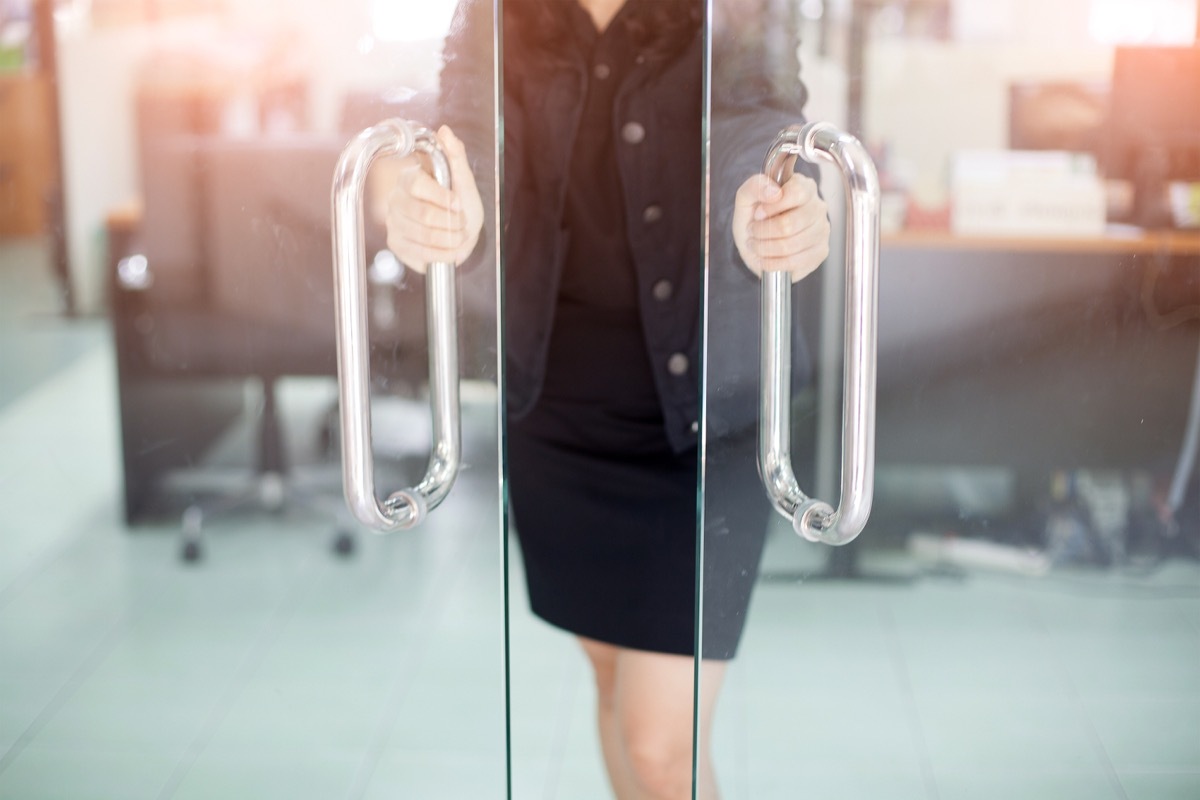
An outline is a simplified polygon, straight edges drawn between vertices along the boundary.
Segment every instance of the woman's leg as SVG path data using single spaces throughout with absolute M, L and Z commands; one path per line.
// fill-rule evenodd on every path
M 617 715 L 616 690 L 618 657 L 621 649 L 616 646 L 580 637 L 580 642 L 593 667 L 597 698 L 597 722 L 605 765 L 614 794 L 618 799 L 634 798 L 634 787 L 619 732 Z
M 632 650 L 580 639 L 595 671 L 598 700 L 598 719 L 605 762 L 618 800 L 685 800 L 691 797 L 694 663 L 691 657 Z M 725 662 L 705 661 L 702 665 L 702 686 L 700 732 L 700 798 L 715 800 L 718 796 L 709 745 L 713 713 L 725 670 Z

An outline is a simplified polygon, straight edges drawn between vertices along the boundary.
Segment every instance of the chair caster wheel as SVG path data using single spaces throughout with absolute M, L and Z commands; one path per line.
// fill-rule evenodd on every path
M 344 531 L 338 531 L 335 537 L 333 549 L 336 555 L 343 557 L 348 557 L 354 554 L 356 544 L 354 536 L 350 532 Z
M 184 562 L 189 563 L 195 563 L 201 560 L 203 553 L 200 541 L 186 541 L 181 550 L 181 557 Z

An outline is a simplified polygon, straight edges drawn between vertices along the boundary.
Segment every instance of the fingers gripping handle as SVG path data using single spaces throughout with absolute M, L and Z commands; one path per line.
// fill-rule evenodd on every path
M 336 169 L 332 189 L 332 226 L 337 347 L 344 492 L 348 506 L 357 520 L 374 531 L 387 532 L 414 527 L 442 502 L 454 483 L 461 461 L 460 410 L 458 387 L 457 307 L 454 264 L 434 263 L 427 266 L 426 285 L 433 439 L 434 445 L 425 476 L 418 486 L 393 493 L 382 504 L 376 496 L 370 401 L 370 375 L 366 265 L 363 222 L 363 200 L 366 177 L 372 163 L 381 157 L 422 153 L 433 176 L 447 189 L 451 185 L 449 164 L 433 131 L 402 120 L 389 120 L 362 132 L 343 150 Z
M 791 320 L 791 275 L 783 271 L 763 274 L 758 462 L 760 476 L 776 510 L 791 520 L 796 533 L 811 541 L 839 545 L 853 540 L 865 526 L 872 504 L 874 473 L 879 227 L 879 184 L 876 170 L 864 147 L 853 137 L 823 122 L 784 129 L 768 152 L 763 172 L 781 185 L 791 178 L 797 156 L 813 164 L 824 160 L 840 167 L 850 207 L 846 216 L 845 311 L 841 502 L 836 510 L 827 503 L 807 497 L 799 487 L 793 472 L 790 452 Z

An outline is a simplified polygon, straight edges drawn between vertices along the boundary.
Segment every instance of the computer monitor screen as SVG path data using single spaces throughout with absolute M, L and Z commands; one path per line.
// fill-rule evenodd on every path
M 1150 227 L 1167 224 L 1165 197 L 1167 183 L 1173 181 L 1200 181 L 1200 46 L 1186 47 L 1118 47 L 1115 53 L 1106 151 L 1104 161 L 1108 178 L 1131 180 L 1135 187 L 1135 220 Z
M 1063 81 L 1019 81 L 1009 86 L 1009 148 L 1016 150 L 1047 150 L 1086 153 L 1099 157 L 1109 102 L 1109 87 L 1107 82 Z

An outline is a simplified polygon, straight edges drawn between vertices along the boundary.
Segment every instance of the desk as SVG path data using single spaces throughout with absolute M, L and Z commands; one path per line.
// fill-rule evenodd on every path
M 939 230 L 903 230 L 881 235 L 881 248 L 886 251 L 912 250 L 945 251 L 959 250 L 980 252 L 1039 253 L 1114 255 L 1160 254 L 1173 256 L 1200 255 L 1200 231 L 1168 231 L 1114 232 L 1108 235 L 1095 237 L 1030 237 L 962 236 Z
M 881 470 L 920 468 L 998 468 L 1015 477 L 1023 498 L 1017 512 L 1033 510 L 1029 500 L 1043 500 L 1055 470 L 1110 470 L 1169 479 L 1182 444 L 1200 336 L 1200 232 L 1168 231 L 1074 238 L 962 237 L 943 231 L 901 231 L 881 237 L 879 386 L 877 455 Z M 883 507 L 880 522 L 898 509 Z

